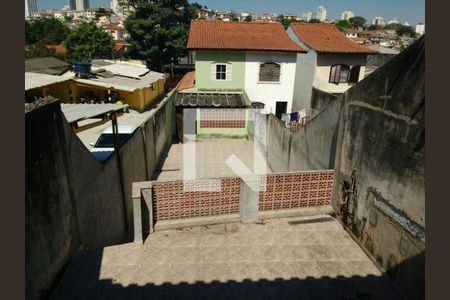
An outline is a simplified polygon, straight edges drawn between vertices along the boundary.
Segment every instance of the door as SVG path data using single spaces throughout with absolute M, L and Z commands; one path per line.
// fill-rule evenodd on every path
M 197 133 L 197 109 L 195 108 L 179 108 L 181 109 L 178 111 L 176 116 L 177 120 L 177 127 L 179 142 L 183 143 L 184 141 L 185 136 L 183 135 L 196 135 Z
M 277 100 L 276 105 L 276 107 L 275 116 L 279 119 L 281 120 L 281 115 L 286 113 L 287 109 L 287 102 L 281 101 L 283 102 L 278 102 Z

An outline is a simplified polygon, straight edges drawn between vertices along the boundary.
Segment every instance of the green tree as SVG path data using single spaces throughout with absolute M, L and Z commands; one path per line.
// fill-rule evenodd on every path
M 340 29 L 348 29 L 352 28 L 352 25 L 346 20 L 340 20 L 334 25 Z
M 308 22 L 311 23 L 321 23 L 321 21 L 317 19 L 312 19 Z
M 410 26 L 400 25 L 396 30 L 397 35 L 400 36 L 407 35 L 405 36 L 415 37 L 415 30 Z
M 170 63 L 177 63 L 180 58 L 186 56 L 188 52 L 186 48 L 188 37 L 190 21 L 195 17 L 195 7 L 191 6 L 186 0 L 157 0 L 149 2 L 143 1 L 137 1 L 136 8 L 134 12 L 126 19 L 125 26 L 129 33 L 130 39 L 130 56 L 139 59 L 145 59 L 150 67 L 157 70 L 163 70 L 164 66 Z
M 95 14 L 95 20 L 99 20 L 100 17 L 105 16 L 111 16 L 111 12 L 107 10 L 104 8 L 100 7 L 96 13 Z
M 100 27 L 99 27 L 93 22 L 83 22 L 69 34 L 65 42 L 68 57 L 72 60 L 81 61 L 91 61 L 92 59 L 103 58 L 111 58 L 112 49 L 114 44 L 112 37 Z
M 251 15 L 249 15 L 245 17 L 245 22 L 251 22 L 252 20 L 252 19 Z
M 371 25 L 367 28 L 370 30 L 378 30 L 384 28 L 380 25 Z
M 290 24 L 295 22 L 295 20 L 283 18 L 281 21 L 281 23 L 284 27 L 286 30 L 290 25 Z
M 47 57 L 52 56 L 56 57 L 55 53 L 55 49 L 47 48 L 43 42 L 39 42 L 32 45 L 27 49 L 25 51 L 25 57 L 26 59 L 30 58 L 43 57 Z
M 349 23 L 354 27 L 352 28 L 364 28 L 366 25 L 366 19 L 361 16 L 354 16 L 356 17 L 352 17 L 349 19 Z
M 73 17 L 71 16 L 64 16 L 64 22 L 68 23 L 72 21 L 73 19 Z
M 45 19 L 36 19 L 30 22 L 26 21 L 25 24 L 25 38 L 26 44 L 33 44 L 39 42 L 46 44 L 51 44 L 55 45 L 59 44 L 63 42 L 69 32 L 69 28 L 60 21 L 52 18 L 50 19 L 43 18 Z
M 195 2 L 191 4 L 191 6 L 197 9 L 202 9 L 202 5 L 201 5 L 196 2 Z

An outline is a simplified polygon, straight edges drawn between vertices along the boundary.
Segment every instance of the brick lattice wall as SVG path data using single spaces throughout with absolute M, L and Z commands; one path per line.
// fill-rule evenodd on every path
M 259 198 L 259 211 L 266 211 L 319 206 L 324 205 L 329 205 L 331 201 L 331 197 L 334 175 L 333 169 L 328 171 L 306 172 L 299 173 L 273 174 L 261 177 L 261 181 L 262 185 L 266 184 L 266 191 L 260 191 Z
M 245 128 L 245 120 L 246 118 L 245 109 L 200 109 L 200 127 L 203 128 Z
M 214 180 L 195 180 L 191 181 L 159 182 L 154 183 L 153 187 L 154 207 L 156 221 L 163 220 L 169 220 L 220 215 L 235 214 L 239 213 L 239 202 L 240 182 L 240 178 L 221 178 L 220 181 L 221 185 L 219 191 L 195 191 L 195 188 L 202 189 L 208 188 Z

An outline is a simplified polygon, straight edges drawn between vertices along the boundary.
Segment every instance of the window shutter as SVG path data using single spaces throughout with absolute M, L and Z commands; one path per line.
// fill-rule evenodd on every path
M 351 83 L 357 83 L 359 79 L 360 70 L 360 66 L 355 66 L 350 69 L 349 77 L 348 82 Z
M 226 64 L 226 80 L 231 81 L 232 79 L 232 64 Z
M 211 65 L 211 81 L 215 81 L 216 79 L 216 65 L 217 64 L 213 63 Z
M 281 65 L 271 62 L 266 63 L 260 64 L 259 75 L 259 81 L 264 82 L 279 82 L 281 73 L 280 71 L 281 69 Z
M 331 67 L 330 74 L 329 82 L 332 83 L 336 84 L 339 83 L 340 65 L 335 65 Z

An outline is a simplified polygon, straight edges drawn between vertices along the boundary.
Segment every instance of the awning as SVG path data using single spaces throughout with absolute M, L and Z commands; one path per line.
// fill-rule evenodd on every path
M 215 108 L 213 107 L 230 108 L 244 108 L 249 106 L 246 102 L 243 93 L 177 93 L 174 102 L 175 106 L 190 107 L 208 107 Z
M 62 75 L 60 76 L 43 74 L 27 72 L 25 72 L 25 91 L 50 85 L 57 83 L 64 82 L 70 79 L 69 77 Z
M 129 106 L 125 104 L 124 105 L 114 104 L 61 104 L 61 109 L 68 122 L 71 124 L 84 120 L 94 118 L 102 118 L 109 113 L 113 113 L 116 112 L 121 113 Z

